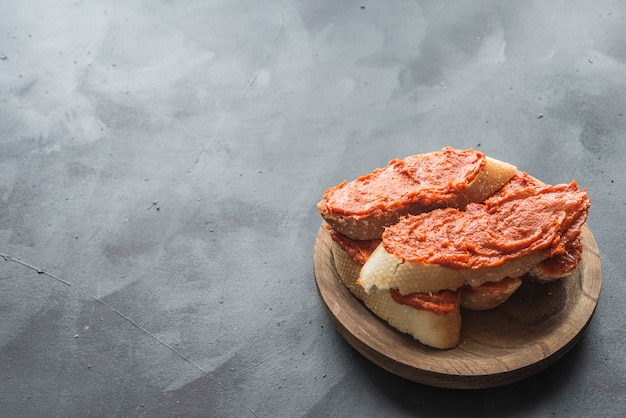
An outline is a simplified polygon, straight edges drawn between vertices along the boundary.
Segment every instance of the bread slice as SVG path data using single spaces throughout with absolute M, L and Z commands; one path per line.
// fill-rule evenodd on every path
M 371 248 L 379 244 L 379 240 L 367 241 L 353 241 L 329 229 L 332 238 L 331 250 L 336 270 L 342 282 L 354 296 L 361 300 L 372 312 L 396 329 L 411 336 L 426 345 L 437 348 L 450 348 L 456 346 L 459 342 L 461 330 L 461 318 L 459 309 L 443 314 L 415 308 L 397 303 L 391 295 L 389 290 L 382 290 L 374 289 L 368 293 L 357 282 L 363 265 L 371 254 Z M 460 290 L 460 302 L 459 307 L 472 310 L 486 310 L 495 308 L 508 299 L 519 287 L 522 281 L 518 278 L 506 278 L 503 283 L 487 283 L 475 288 L 468 285 L 463 286 Z
M 541 261 L 545 259 L 544 254 L 536 253 L 514 260 L 510 261 L 503 265 L 489 266 L 478 269 L 456 269 L 445 267 L 441 265 L 418 262 L 410 262 L 386 251 L 384 245 L 379 245 L 368 260 L 363 266 L 358 281 L 366 292 L 376 289 L 385 289 L 396 288 L 403 294 L 437 292 L 443 289 L 456 290 L 468 285 L 475 288 L 489 282 L 498 282 L 507 277 L 519 277 L 525 274 Z
M 367 293 L 356 283 L 362 266 L 345 252 L 337 242 L 333 241 L 331 248 L 336 269 L 343 283 L 353 295 L 359 299 L 377 316 L 385 321 L 391 326 L 401 332 L 409 335 L 421 343 L 435 348 L 444 349 L 453 348 L 459 344 L 461 332 L 461 325 L 460 302 L 453 311 L 445 313 L 435 313 L 431 311 L 416 308 L 398 303 L 393 299 L 389 290 L 381 290 L 375 289 Z
M 402 294 L 434 292 L 444 289 L 455 290 L 467 284 L 475 288 L 486 282 L 497 282 L 506 277 L 520 277 L 547 258 L 563 253 L 568 242 L 580 233 L 580 228 L 586 219 L 589 200 L 585 192 L 579 192 L 576 183 L 568 185 L 546 186 L 532 195 L 525 194 L 516 200 L 511 194 L 494 206 L 475 204 L 469 205 L 464 212 L 453 209 L 439 209 L 416 216 L 407 216 L 385 230 L 382 241 L 363 266 L 358 282 L 367 293 L 373 289 L 398 289 Z
M 334 230 L 356 240 L 379 239 L 385 227 L 394 224 L 402 217 L 408 214 L 417 214 L 444 207 L 452 207 L 462 209 L 469 203 L 482 201 L 495 192 L 516 173 L 516 168 L 510 164 L 490 158 L 479 152 L 471 150 L 457 150 L 447 147 L 433 153 L 413 155 L 402 160 L 393 160 L 384 168 L 375 170 L 371 173 L 348 183 L 344 182 L 335 187 L 327 189 L 317 207 L 321 215 Z

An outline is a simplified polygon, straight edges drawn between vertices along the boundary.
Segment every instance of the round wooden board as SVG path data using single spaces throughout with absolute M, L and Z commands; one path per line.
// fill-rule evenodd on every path
M 317 286 L 322 303 L 333 324 L 349 344 L 371 361 L 390 372 L 412 381 L 439 387 L 464 389 L 496 387 L 524 379 L 544 369 L 555 362 L 574 346 L 592 317 L 600 294 L 602 275 L 600 258 L 597 244 L 588 226 L 584 225 L 582 231 L 584 249 L 581 264 L 571 275 L 558 281 L 542 285 L 525 280 L 516 293 L 496 309 L 482 312 L 462 310 L 462 330 L 460 343 L 455 349 L 439 350 L 424 345 L 390 327 L 365 307 L 342 283 L 336 271 L 331 250 L 332 239 L 322 224 L 318 233 L 314 250 L 314 267 Z

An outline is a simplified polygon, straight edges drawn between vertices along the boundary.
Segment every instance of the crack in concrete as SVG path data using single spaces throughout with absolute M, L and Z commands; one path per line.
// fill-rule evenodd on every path
M 168 344 L 149 331 L 134 320 L 101 299 L 86 292 L 78 288 L 74 287 L 79 292 L 102 305 L 139 330 L 161 345 L 169 350 L 202 373 L 202 375 L 210 377 L 223 389 L 226 390 L 226 387 L 218 380 L 214 378 L 198 364 L 173 347 Z M 47 276 L 69 287 L 73 287 L 71 283 L 55 275 L 26 262 L 8 255 L 0 253 L 0 257 L 4 259 L 7 262 L 12 262 L 20 265 L 34 271 L 38 274 Z

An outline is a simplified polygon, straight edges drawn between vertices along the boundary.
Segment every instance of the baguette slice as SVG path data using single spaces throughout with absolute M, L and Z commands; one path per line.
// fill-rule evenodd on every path
M 416 308 L 398 303 L 393 299 L 389 290 L 381 290 L 375 289 L 367 293 L 357 282 L 362 265 L 356 261 L 333 240 L 331 248 L 336 269 L 343 283 L 353 295 L 359 299 L 377 316 L 385 321 L 391 326 L 401 332 L 409 335 L 421 343 L 435 348 L 446 349 L 456 347 L 460 341 L 461 327 L 460 302 L 452 311 L 444 313 L 435 313 L 431 311 Z
M 469 203 L 482 201 L 495 192 L 516 173 L 516 168 L 510 164 L 490 158 L 479 152 L 471 150 L 457 150 L 447 147 L 439 151 L 426 154 L 413 155 L 402 160 L 393 160 L 384 168 L 375 170 L 371 173 L 348 183 L 344 182 L 335 187 L 327 189 L 317 207 L 321 215 L 334 230 L 356 240 L 380 239 L 384 228 L 395 223 L 402 217 L 408 214 L 417 214 L 444 207 L 452 207 L 462 209 Z
M 403 294 L 437 292 L 444 289 L 451 290 L 456 290 L 465 286 L 476 288 L 488 282 L 498 282 L 507 277 L 519 277 L 525 274 L 546 257 L 540 253 L 536 253 L 514 260 L 510 261 L 503 265 L 484 267 L 480 269 L 453 269 L 437 264 L 418 262 L 410 262 L 386 251 L 384 245 L 379 245 L 362 268 L 358 282 L 366 292 L 376 289 L 385 289 L 396 288 Z
M 580 229 L 586 220 L 589 200 L 585 192 L 580 192 L 574 182 L 569 185 L 543 186 L 531 194 L 525 193 L 516 199 L 514 193 L 499 201 L 497 205 L 469 204 L 464 213 L 455 209 L 439 209 L 416 216 L 407 216 L 385 230 L 382 241 L 363 266 L 358 282 L 367 293 L 373 289 L 398 289 L 402 294 L 435 292 L 444 289 L 455 290 L 467 284 L 475 288 L 486 282 L 497 282 L 506 277 L 520 277 L 547 258 L 564 253 L 568 243 L 580 235 Z

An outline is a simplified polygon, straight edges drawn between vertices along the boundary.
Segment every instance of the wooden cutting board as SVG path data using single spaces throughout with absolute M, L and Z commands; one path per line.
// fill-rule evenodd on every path
M 581 263 L 577 269 L 565 279 L 542 285 L 525 280 L 521 288 L 504 303 L 494 310 L 481 312 L 462 310 L 462 332 L 460 344 L 455 349 L 439 350 L 423 345 L 389 326 L 370 311 L 344 287 L 336 271 L 331 250 L 332 239 L 322 224 L 318 233 L 314 250 L 314 267 L 317 286 L 322 303 L 333 324 L 348 343 L 369 360 L 390 372 L 409 380 L 433 386 L 449 388 L 484 388 L 500 386 L 524 379 L 544 369 L 558 360 L 576 344 L 592 317 L 599 298 L 602 279 L 601 263 L 597 244 L 588 226 L 583 226 L 582 232 L 584 249 Z

